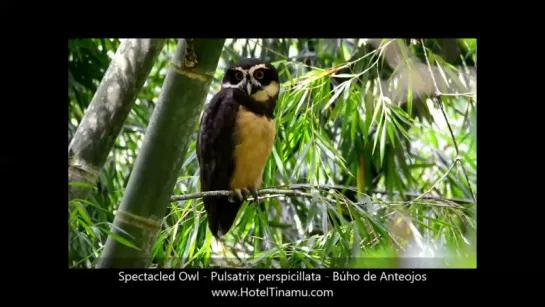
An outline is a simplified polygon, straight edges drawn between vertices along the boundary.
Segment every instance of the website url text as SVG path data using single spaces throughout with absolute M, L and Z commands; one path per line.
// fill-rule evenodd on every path
M 278 287 L 274 287 L 258 288 L 252 289 L 247 287 L 243 287 L 239 290 L 211 290 L 212 296 L 217 297 L 285 297 L 333 297 L 333 290 L 309 290 L 305 289 L 301 290 L 289 289 L 278 289 Z

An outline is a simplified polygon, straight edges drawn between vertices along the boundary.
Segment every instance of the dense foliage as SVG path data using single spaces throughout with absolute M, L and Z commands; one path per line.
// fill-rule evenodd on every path
M 219 89 L 223 71 L 227 64 L 241 57 L 259 57 L 271 61 L 280 70 L 283 86 L 276 112 L 278 134 L 274 150 L 265 169 L 264 182 L 266 188 L 296 191 L 287 196 L 284 190 L 265 196 L 260 207 L 244 206 L 234 227 L 223 243 L 215 242 L 206 226 L 206 215 L 200 198 L 177 200 L 174 196 L 153 249 L 153 266 L 170 267 L 248 266 L 253 267 L 377 267 L 422 266 L 475 267 L 476 193 L 476 39 L 409 39 L 387 40 L 342 39 L 227 39 L 208 98 Z M 77 199 L 70 203 L 70 234 L 69 267 L 92 267 L 101 253 L 117 208 L 122 197 L 177 44 L 175 39 L 167 41 L 132 109 L 99 176 L 94 190 L 88 199 Z M 69 72 L 69 110 L 68 137 L 70 142 L 119 45 L 118 39 L 83 39 L 70 41 Z M 199 127 L 195 126 L 192 140 L 172 195 L 199 193 L 195 140 Z M 399 256 L 426 257 L 427 261 L 400 259 Z

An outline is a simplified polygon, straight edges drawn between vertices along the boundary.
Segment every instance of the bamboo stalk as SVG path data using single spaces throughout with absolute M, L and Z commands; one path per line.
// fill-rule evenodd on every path
M 112 232 L 133 244 L 136 248 L 125 245 L 111 236 L 107 240 L 103 253 L 97 264 L 97 268 L 142 268 L 147 267 L 151 254 L 152 248 L 158 234 L 178 175 L 186 155 L 191 136 L 197 124 L 226 39 L 180 40 L 178 45 L 176 53 L 163 86 L 156 108 L 153 113 L 138 157 L 119 208 L 115 217 Z
M 78 128 L 69 145 L 69 201 L 76 198 L 86 199 L 90 191 L 90 187 L 94 186 L 99 174 L 130 111 L 154 64 L 166 41 L 165 39 L 127 39 L 122 41 L 103 78 Z

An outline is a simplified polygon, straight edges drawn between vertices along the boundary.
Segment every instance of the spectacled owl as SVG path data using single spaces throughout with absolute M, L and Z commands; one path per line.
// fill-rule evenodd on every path
M 200 169 L 200 179 L 201 191 L 232 190 L 237 197 L 203 197 L 204 206 L 208 216 L 208 226 L 214 236 L 219 239 L 231 229 L 242 203 L 251 193 L 257 205 L 257 191 L 261 188 L 264 169 L 274 145 L 276 133 L 275 123 L 273 115 L 280 90 L 279 76 L 276 68 L 268 62 L 258 59 L 249 58 L 241 60 L 227 68 L 223 77 L 221 90 L 215 94 L 204 110 L 197 141 L 197 156 Z

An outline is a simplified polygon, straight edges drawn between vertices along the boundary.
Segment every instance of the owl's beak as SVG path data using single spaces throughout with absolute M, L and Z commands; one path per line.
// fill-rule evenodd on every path
M 252 89 L 252 85 L 250 81 L 248 81 L 246 85 L 247 92 L 250 97 L 251 95 Z

